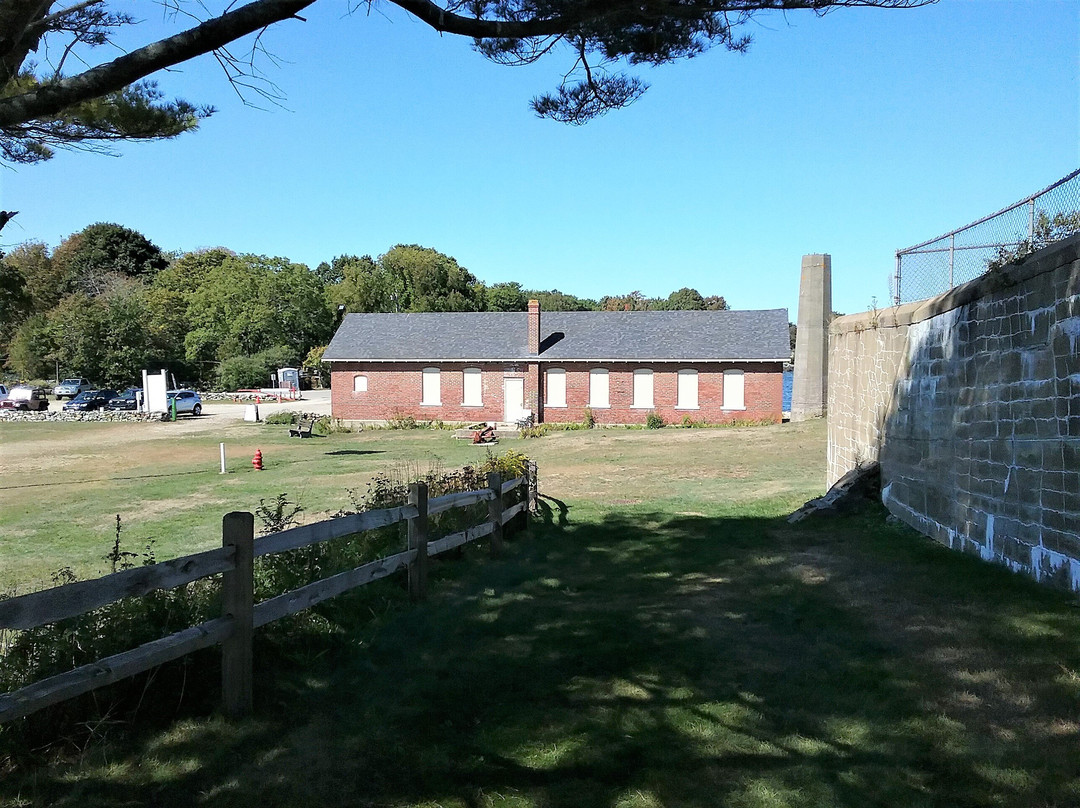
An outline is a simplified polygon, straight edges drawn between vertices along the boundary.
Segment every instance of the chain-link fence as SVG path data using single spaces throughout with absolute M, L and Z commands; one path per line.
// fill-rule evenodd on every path
M 937 238 L 897 251 L 893 301 L 897 304 L 930 298 L 977 277 L 994 267 L 1008 263 L 1080 230 L 1080 168 L 1045 189 L 1004 209 Z

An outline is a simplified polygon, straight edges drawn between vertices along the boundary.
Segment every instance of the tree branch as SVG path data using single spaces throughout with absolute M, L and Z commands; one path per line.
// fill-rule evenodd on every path
M 252 3 L 207 21 L 188 30 L 143 47 L 75 76 L 49 83 L 29 92 L 0 99 L 0 128 L 9 127 L 32 119 L 55 115 L 81 101 L 121 89 L 156 71 L 212 51 L 275 22 L 290 18 L 316 0 L 257 0 Z
M 547 6 L 556 10 L 538 18 L 535 4 L 481 0 L 465 3 L 450 0 L 443 6 L 429 0 L 389 0 L 436 31 L 486 40 L 521 40 L 568 35 L 602 43 L 610 32 L 631 32 L 631 43 L 640 43 L 642 34 L 664 19 L 701 24 L 698 32 L 710 36 L 709 17 L 730 12 L 747 16 L 760 11 L 808 10 L 820 15 L 835 7 L 871 6 L 890 8 L 908 8 L 926 5 L 936 0 L 587 0 L 552 2 Z M 74 76 L 45 81 L 27 92 L 0 98 L 0 132 L 34 120 L 56 116 L 78 104 L 121 89 L 157 71 L 220 49 L 233 41 L 294 16 L 317 0 L 254 0 L 243 7 L 230 10 L 186 30 L 140 48 Z M 19 64 L 40 37 L 50 0 L 0 0 L 0 68 L 8 68 L 7 77 L 0 75 L 0 87 L 16 74 Z M 692 55 L 693 48 L 684 47 L 644 54 L 641 60 L 666 61 L 681 55 Z M 90 0 L 57 13 L 61 16 L 95 4 Z M 473 17 L 455 13 L 462 8 L 474 9 Z M 682 39 L 695 47 L 691 32 Z M 621 55 L 633 54 L 632 46 Z

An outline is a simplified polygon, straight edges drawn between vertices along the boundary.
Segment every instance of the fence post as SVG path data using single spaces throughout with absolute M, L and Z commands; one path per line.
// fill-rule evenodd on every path
M 895 279 L 894 298 L 894 304 L 898 306 L 901 304 L 902 263 L 902 256 L 900 251 L 896 251 Z
M 527 463 L 527 471 L 526 508 L 527 514 L 531 514 L 536 513 L 538 506 L 538 492 L 537 465 L 535 460 L 529 460 Z
M 230 512 L 223 517 L 222 530 L 222 545 L 234 548 L 234 569 L 223 573 L 223 616 L 232 618 L 233 624 L 232 632 L 222 645 L 222 694 L 224 711 L 229 717 L 238 718 L 251 713 L 253 705 L 253 611 L 254 607 L 253 568 L 254 515 L 247 512 Z
M 955 246 L 955 232 L 950 236 L 949 257 L 949 288 L 950 290 L 955 286 L 954 279 L 954 268 Z
M 503 528 L 502 521 L 503 507 L 502 482 L 501 475 L 497 472 L 489 472 L 487 476 L 488 488 L 493 492 L 494 496 L 489 502 L 489 520 L 493 525 L 494 529 L 491 535 L 490 551 L 492 557 L 497 557 L 502 551 Z
M 408 548 L 416 551 L 416 557 L 408 567 L 409 588 L 410 598 L 415 601 L 426 599 L 427 588 L 428 546 L 427 531 L 428 511 L 428 488 L 426 482 L 414 482 L 409 485 L 408 504 L 415 506 L 418 511 L 417 516 L 407 520 Z

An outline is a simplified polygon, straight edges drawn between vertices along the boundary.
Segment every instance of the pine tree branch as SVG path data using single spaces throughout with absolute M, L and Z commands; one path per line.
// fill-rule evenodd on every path
M 25 93 L 0 99 L 0 128 L 10 127 L 38 118 L 52 116 L 82 101 L 119 90 L 159 70 L 215 50 L 237 39 L 260 30 L 273 23 L 293 17 L 316 0 L 257 0 L 252 3 L 204 22 L 188 30 L 143 47 L 77 75 L 49 83 Z
M 480 39 L 529 40 L 533 38 L 566 35 L 592 37 L 592 32 L 626 28 L 648 28 L 656 21 L 681 20 L 690 25 L 699 20 L 707 31 L 709 16 L 730 13 L 747 15 L 762 11 L 807 10 L 822 14 L 835 7 L 869 6 L 891 8 L 908 8 L 930 4 L 936 0 L 567 0 L 550 4 L 557 11 L 546 17 L 533 17 L 535 6 L 510 2 L 450 2 L 444 7 L 430 0 L 389 0 L 437 31 Z M 317 0 L 256 0 L 244 6 L 225 12 L 184 31 L 152 43 L 76 75 L 44 82 L 25 92 L 0 98 L 0 131 L 9 131 L 23 123 L 58 115 L 80 103 L 117 91 L 160 70 L 220 49 L 239 38 L 261 30 L 274 23 L 294 17 Z M 42 35 L 53 23 L 43 25 L 51 0 L 0 0 L 0 87 L 13 78 Z M 460 7 L 474 10 L 474 17 L 456 13 Z M 84 8 L 95 3 L 86 1 L 71 8 Z M 61 17 L 72 10 L 57 12 Z

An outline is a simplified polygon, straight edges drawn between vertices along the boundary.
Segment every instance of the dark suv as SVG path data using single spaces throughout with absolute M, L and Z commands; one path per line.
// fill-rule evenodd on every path
M 79 393 L 75 398 L 63 405 L 63 411 L 81 411 L 104 410 L 110 399 L 114 398 L 117 394 L 115 390 L 107 390 L 90 390 Z

